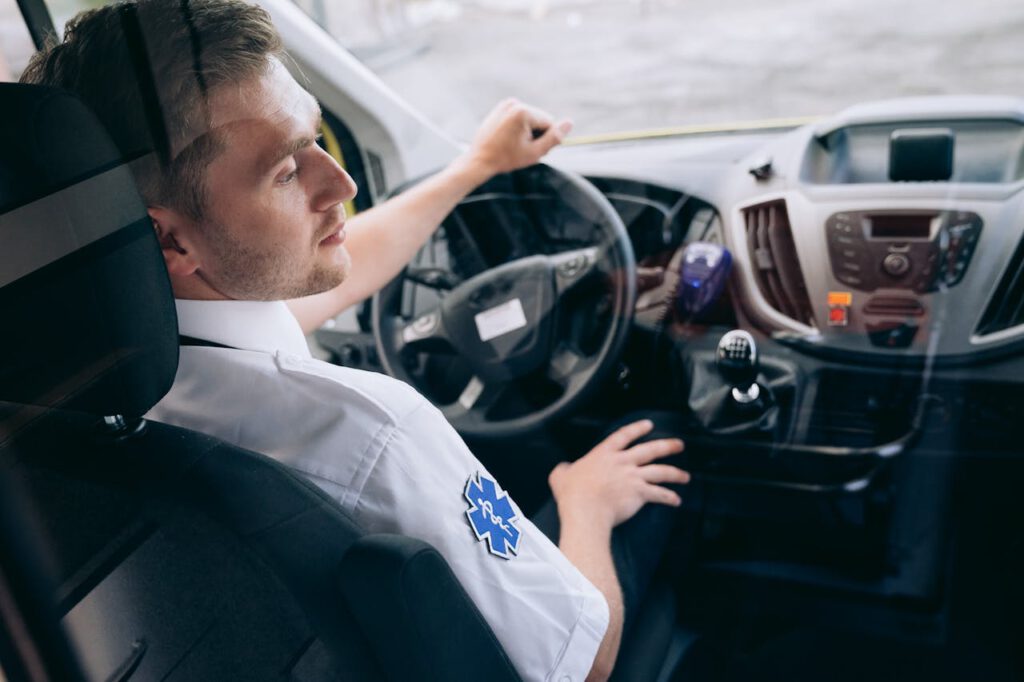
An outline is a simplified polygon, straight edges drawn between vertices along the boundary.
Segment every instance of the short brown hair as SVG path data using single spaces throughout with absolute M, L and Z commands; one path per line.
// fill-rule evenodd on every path
M 208 95 L 222 84 L 239 82 L 263 73 L 270 65 L 270 56 L 282 55 L 282 42 L 265 10 L 238 0 L 129 0 L 79 14 L 66 25 L 64 40 L 35 55 L 22 75 L 22 82 L 58 86 L 73 92 L 93 109 L 133 168 L 140 192 L 147 204 L 172 206 L 197 219 L 202 216 L 206 203 L 204 172 L 220 148 L 216 133 L 209 129 Z

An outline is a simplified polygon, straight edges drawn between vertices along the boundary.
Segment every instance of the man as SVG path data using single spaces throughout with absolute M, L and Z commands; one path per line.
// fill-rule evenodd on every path
M 32 60 L 22 80 L 71 88 L 98 113 L 127 157 L 149 138 L 157 151 L 134 160 L 133 169 L 162 247 L 176 299 L 182 335 L 195 341 L 183 348 L 175 386 L 149 417 L 205 432 L 269 455 L 299 470 L 329 493 L 369 531 L 403 533 L 430 541 L 445 557 L 525 679 L 604 679 L 610 674 L 618 649 L 623 619 L 622 595 L 610 549 L 611 531 L 649 502 L 676 506 L 681 498 L 662 484 L 687 482 L 687 473 L 656 461 L 683 448 L 679 440 L 663 439 L 629 446 L 652 428 L 648 421 L 626 425 L 575 463 L 559 465 L 549 477 L 561 524 L 558 549 L 520 514 L 438 411 L 410 387 L 381 375 L 337 367 L 311 358 L 302 333 L 372 292 L 394 276 L 449 210 L 470 190 L 494 174 L 534 163 L 563 138 L 570 125 L 509 99 L 485 120 L 471 149 L 435 177 L 346 224 L 343 206 L 357 191 L 349 175 L 315 143 L 320 120 L 319 107 L 285 69 L 280 41 L 264 11 L 235 0 L 142 0 L 85 13 L 69 23 L 64 42 Z

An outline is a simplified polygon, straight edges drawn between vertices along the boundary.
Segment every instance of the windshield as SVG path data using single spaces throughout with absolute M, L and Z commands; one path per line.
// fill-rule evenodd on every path
M 466 139 L 496 100 L 512 95 L 575 121 L 577 135 L 671 127 L 825 115 L 857 102 L 908 95 L 967 94 L 1019 95 L 1024 90 L 1019 55 L 1020 36 L 1024 34 L 1024 4 L 1017 0 L 988 0 L 978 3 L 937 3 L 932 0 L 785 0 L 769 3 L 741 0 L 482 0 L 463 3 L 450 0 L 387 0 L 337 3 L 320 0 L 295 0 L 300 6 L 403 97 L 452 135 Z

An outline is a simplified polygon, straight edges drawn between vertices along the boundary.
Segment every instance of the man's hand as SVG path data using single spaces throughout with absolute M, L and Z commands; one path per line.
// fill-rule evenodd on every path
M 468 162 L 479 167 L 483 175 L 489 177 L 495 174 L 511 171 L 537 163 L 547 152 L 560 143 L 572 128 L 572 123 L 567 118 L 557 122 L 550 115 L 540 110 L 510 98 L 499 103 L 482 122 L 469 149 L 464 158 Z
M 622 593 L 611 552 L 611 532 L 614 527 L 632 517 L 648 501 L 677 507 L 682 502 L 677 494 L 661 484 L 668 483 L 687 483 L 690 478 L 688 473 L 674 466 L 652 463 L 659 459 L 681 451 L 684 443 L 677 439 L 654 440 L 630 446 L 634 441 L 651 432 L 654 423 L 642 419 L 618 429 L 583 457 L 571 464 L 562 462 L 551 473 L 548 480 L 558 507 L 560 530 L 559 547 L 570 561 L 604 595 L 609 611 L 609 623 L 587 678 L 588 682 L 607 680 L 613 671 L 621 639 L 624 616 Z
M 641 419 L 615 431 L 583 457 L 571 464 L 564 462 L 555 467 L 548 479 L 563 522 L 586 519 L 591 529 L 608 531 L 635 515 L 645 503 L 650 502 L 678 507 L 682 502 L 678 494 L 662 485 L 666 483 L 686 484 L 691 478 L 688 473 L 674 466 L 651 462 L 682 451 L 684 443 L 678 439 L 658 439 L 630 446 L 634 441 L 652 431 L 653 422 Z

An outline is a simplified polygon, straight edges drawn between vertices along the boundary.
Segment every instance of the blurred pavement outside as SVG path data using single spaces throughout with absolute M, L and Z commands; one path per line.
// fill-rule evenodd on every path
M 315 2 L 330 29 L 402 96 L 452 134 L 466 139 L 492 104 L 510 94 L 577 121 L 575 133 L 587 134 L 668 126 L 830 114 L 854 103 L 897 96 L 939 94 L 999 94 L 1024 96 L 1024 3 L 1019 0 L 979 0 L 973 3 L 930 0 L 660 0 L 298 0 L 316 17 Z

